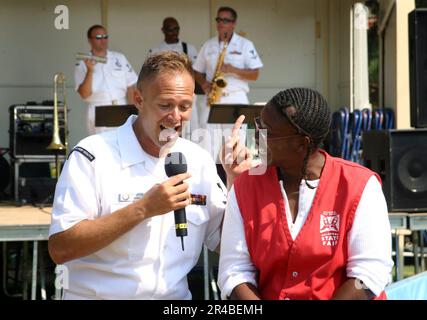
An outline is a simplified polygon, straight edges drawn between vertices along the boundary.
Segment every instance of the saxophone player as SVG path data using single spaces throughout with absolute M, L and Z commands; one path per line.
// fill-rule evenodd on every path
M 213 103 L 222 104 L 250 104 L 247 95 L 249 91 L 248 81 L 257 80 L 260 68 L 264 65 L 259 57 L 254 45 L 251 41 L 235 33 L 234 31 L 237 19 L 237 13 L 232 7 L 221 7 L 217 10 L 216 21 L 218 36 L 210 39 L 204 43 L 193 66 L 195 73 L 196 80 L 200 85 L 205 93 L 205 98 L 206 102 L 203 104 L 200 116 L 200 126 L 206 129 L 207 135 L 203 136 L 202 143 L 203 147 L 208 150 L 217 162 L 217 167 L 222 169 L 218 157 L 221 144 L 221 140 L 214 137 L 218 130 L 231 129 L 231 125 L 209 124 L 207 122 L 209 112 L 210 98 L 215 97 Z M 218 76 L 223 77 L 226 83 L 225 87 L 221 88 L 214 88 L 216 92 L 212 92 L 213 86 L 213 80 Z

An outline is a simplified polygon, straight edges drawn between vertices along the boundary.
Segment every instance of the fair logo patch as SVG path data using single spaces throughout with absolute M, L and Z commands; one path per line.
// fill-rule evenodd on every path
M 320 216 L 320 233 L 321 237 L 322 245 L 327 246 L 336 246 L 338 242 L 340 223 L 340 217 L 337 212 L 331 211 L 323 211 Z

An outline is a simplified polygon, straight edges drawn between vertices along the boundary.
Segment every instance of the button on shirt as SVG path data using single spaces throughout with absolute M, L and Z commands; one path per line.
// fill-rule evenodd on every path
M 124 55 L 118 52 L 111 51 L 107 51 L 107 63 L 96 63 L 94 69 L 92 84 L 92 95 L 83 100 L 88 103 L 88 111 L 87 115 L 88 125 L 88 130 L 90 134 L 95 133 L 94 127 L 95 111 L 95 106 L 118 104 L 121 105 L 127 103 L 126 95 L 127 91 L 127 88 L 133 85 L 137 82 L 137 76 L 132 67 Z M 79 87 L 84 80 L 87 72 L 87 68 L 84 61 L 78 61 L 75 68 L 75 90 L 77 91 Z M 88 54 L 91 55 L 90 51 Z
M 182 152 L 186 157 L 191 178 L 186 180 L 192 194 L 206 195 L 207 206 L 190 205 L 186 207 L 188 226 L 188 236 L 184 238 L 185 250 L 182 251 L 180 238 L 175 235 L 174 212 L 146 219 L 106 247 L 90 255 L 66 263 L 69 276 L 69 287 L 65 292 L 65 298 L 96 299 L 191 299 L 191 294 L 188 289 L 186 276 L 196 264 L 204 243 L 213 251 L 218 245 L 220 237 L 219 231 L 226 202 L 225 188 L 217 174 L 215 164 L 206 151 L 189 141 L 179 138 L 171 150 Z M 50 231 L 50 235 L 66 230 L 81 221 L 87 219 L 92 220 L 111 213 L 141 198 L 155 184 L 168 180 L 164 170 L 164 158 L 155 158 L 144 152 L 135 136 L 132 125 L 137 116 L 131 116 L 124 125 L 115 130 L 105 132 L 84 139 L 78 145 L 92 154 L 96 158 L 91 161 L 80 152 L 74 151 L 66 162 L 56 189 Z
M 224 63 L 230 64 L 235 67 L 242 69 L 260 69 L 263 65 L 261 59 L 260 59 L 253 43 L 249 40 L 233 32 L 233 35 L 227 48 Z M 225 43 L 218 41 L 218 37 L 213 37 L 204 44 L 199 53 L 196 61 L 193 66 L 194 70 L 206 74 L 207 81 L 211 81 L 214 75 L 219 55 Z M 223 91 L 225 94 L 237 91 L 249 92 L 248 81 L 241 79 L 235 75 L 231 74 L 224 74 L 228 84 Z

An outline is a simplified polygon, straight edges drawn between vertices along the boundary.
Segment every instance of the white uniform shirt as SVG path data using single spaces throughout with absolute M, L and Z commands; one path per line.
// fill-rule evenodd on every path
M 215 165 L 206 151 L 189 141 L 179 138 L 171 151 L 180 151 L 187 157 L 188 171 L 192 173 L 192 177 L 186 181 L 189 185 L 191 194 L 206 195 L 206 206 L 190 205 L 185 208 L 188 224 L 188 236 L 184 238 L 185 251 L 182 251 L 180 238 L 175 236 L 174 212 L 145 220 L 104 248 L 95 253 L 66 263 L 69 277 L 69 287 L 65 292 L 65 299 L 191 299 L 186 276 L 197 263 L 203 244 L 212 250 L 218 246 L 220 238 L 220 228 L 226 201 L 225 188 L 217 175 Z M 168 180 L 164 168 L 164 159 L 152 157 L 143 151 L 131 127 L 137 116 L 131 116 L 124 125 L 115 130 L 105 132 L 85 138 L 78 145 L 92 154 L 95 158 L 91 161 L 79 151 L 73 151 L 67 160 L 56 188 L 50 231 L 50 235 L 66 230 L 81 221 L 87 219 L 92 220 L 111 213 L 139 198 L 155 184 Z
M 128 88 L 137 82 L 137 76 L 132 67 L 124 55 L 118 52 L 107 50 L 107 63 L 96 63 L 94 70 L 92 84 L 92 95 L 84 100 L 88 103 L 87 118 L 87 128 L 89 134 L 96 133 L 95 126 L 95 106 L 118 104 L 121 105 L 127 103 L 126 94 Z M 84 61 L 77 61 L 75 69 L 75 90 L 77 91 L 80 85 L 84 80 L 87 72 L 87 68 Z M 91 55 L 90 51 L 88 54 Z
M 157 53 L 163 51 L 173 51 L 177 52 L 184 53 L 183 46 L 181 40 L 176 43 L 169 44 L 164 41 L 161 43 L 156 47 L 149 50 L 149 54 L 152 54 Z M 196 48 L 192 45 L 188 43 L 187 44 L 187 54 L 191 62 L 194 64 L 196 60 L 197 56 L 197 52 Z
M 361 280 L 375 295 L 379 295 L 391 279 L 391 272 L 393 264 L 391 257 L 391 231 L 386 202 L 380 184 L 374 176 L 368 180 L 355 213 L 353 224 L 347 236 L 348 250 L 347 276 Z M 256 285 L 256 269 L 251 261 L 247 246 L 242 218 L 233 187 L 229 192 L 227 208 L 225 214 L 222 235 L 219 268 L 219 277 L 218 282 L 223 300 L 230 295 L 233 289 L 239 284 L 247 282 Z M 288 199 L 281 183 L 281 187 L 286 209 L 287 220 L 292 238 L 295 240 L 305 222 L 309 212 L 317 189 L 310 189 L 302 181 L 299 192 L 298 214 L 293 224 Z M 317 186 L 320 180 L 310 181 L 311 185 Z
M 227 47 L 224 62 L 240 69 L 260 69 L 263 65 L 261 59 L 260 59 L 253 43 L 249 40 L 235 33 L 234 32 L 231 40 Z M 211 81 L 214 75 L 218 59 L 224 43 L 218 41 L 218 37 L 213 37 L 206 42 L 202 47 L 194 64 L 193 69 L 199 72 L 206 74 L 207 81 Z M 233 74 L 225 74 L 225 78 L 227 81 L 227 85 L 222 92 L 229 94 L 241 91 L 245 93 L 249 92 L 248 80 L 244 80 Z

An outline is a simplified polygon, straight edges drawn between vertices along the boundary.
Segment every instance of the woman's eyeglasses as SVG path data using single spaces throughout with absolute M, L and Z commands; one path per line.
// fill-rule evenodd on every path
M 266 127 L 261 123 L 261 121 L 260 117 L 254 117 L 254 123 L 256 132 L 255 133 L 256 138 L 260 138 L 259 137 L 260 130 L 264 130 L 267 131 Z M 266 137 L 268 141 L 284 139 L 286 139 L 294 137 L 301 136 L 301 134 L 297 134 L 299 133 L 295 134 L 283 136 L 276 137 L 267 135 L 267 137 Z

